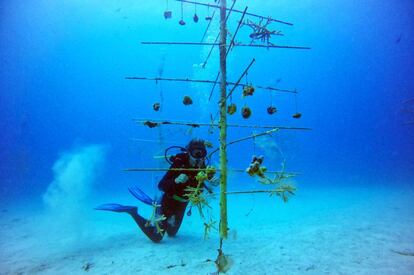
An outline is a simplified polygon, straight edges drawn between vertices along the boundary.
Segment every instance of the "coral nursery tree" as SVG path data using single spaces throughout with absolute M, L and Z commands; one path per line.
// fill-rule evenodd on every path
M 174 45 L 205 45 L 219 48 L 219 72 L 215 80 L 206 80 L 182 78 L 151 77 L 125 77 L 131 80 L 148 80 L 204 83 L 213 85 L 211 94 L 218 83 L 219 84 L 220 98 L 218 105 L 219 120 L 216 124 L 213 118 L 210 123 L 205 123 L 145 120 L 136 120 L 136 122 L 141 123 L 151 128 L 165 124 L 174 125 L 186 125 L 192 127 L 206 126 L 219 128 L 219 147 L 209 155 L 219 151 L 219 168 L 209 167 L 200 170 L 196 178 L 200 187 L 188 189 L 189 194 L 186 198 L 192 205 L 197 207 L 204 221 L 206 235 L 214 224 L 203 212 L 204 206 L 209 206 L 205 195 L 201 191 L 204 181 L 217 171 L 220 175 L 219 179 L 220 183 L 219 200 L 220 214 L 219 227 L 220 241 L 217 258 L 215 262 L 219 272 L 226 272 L 230 267 L 229 258 L 223 252 L 223 241 L 228 237 L 227 206 L 227 195 L 232 194 L 255 193 L 267 193 L 281 197 L 286 202 L 289 195 L 294 194 L 295 188 L 283 182 L 296 174 L 284 171 L 284 165 L 281 171 L 269 171 L 262 165 L 263 157 L 254 157 L 250 165 L 246 171 L 249 175 L 258 177 L 261 184 L 269 188 L 265 190 L 259 190 L 232 192 L 227 192 L 227 174 L 228 170 L 227 151 L 228 146 L 235 143 L 252 139 L 259 136 L 270 135 L 280 130 L 310 130 L 306 128 L 256 125 L 228 125 L 226 115 L 235 113 L 236 107 L 233 103 L 229 105 L 227 101 L 237 87 L 242 87 L 244 96 L 251 96 L 256 89 L 265 89 L 275 91 L 293 93 L 296 99 L 297 90 L 283 90 L 272 87 L 255 86 L 241 83 L 242 78 L 246 76 L 255 59 L 253 59 L 240 76 L 235 83 L 227 81 L 227 57 L 232 47 L 251 47 L 271 49 L 281 48 L 305 50 L 309 47 L 275 45 L 270 41 L 273 35 L 284 35 L 279 31 L 270 30 L 270 23 L 275 22 L 287 25 L 293 24 L 247 12 L 247 7 L 242 11 L 234 9 L 236 1 L 232 1 L 232 5 L 228 9 L 226 0 L 216 0 L 214 4 L 182 0 L 175 0 L 181 3 L 181 13 L 183 4 L 199 5 L 214 9 L 213 15 L 205 18 L 209 22 L 207 29 L 209 28 L 217 9 L 218 10 L 220 27 L 215 43 L 193 42 L 142 42 L 142 44 L 157 45 L 163 44 Z M 227 142 L 227 132 L 229 126 L 233 127 L 260 128 L 267 130 L 238 140 Z M 235 41 L 238 31 L 244 25 L 252 31 L 249 37 L 252 41 L 246 45 Z M 231 14 L 241 14 L 237 27 L 230 39 L 228 35 L 227 22 Z M 247 119 L 251 113 L 250 108 L 243 107 L 242 116 Z M 127 169 L 127 171 L 147 171 L 150 169 L 137 168 Z M 266 110 L 270 114 L 276 113 L 276 108 L 271 106 Z M 172 12 L 168 10 L 164 12 L 165 19 L 170 19 Z M 184 104 L 192 104 L 191 98 L 184 98 Z M 296 119 L 300 118 L 301 114 L 297 111 L 292 117 Z M 157 112 L 160 106 L 157 102 L 153 107 Z M 206 66 L 211 50 L 202 66 Z M 194 14 L 194 22 L 198 22 L 198 15 Z M 186 24 L 181 17 L 180 25 Z M 154 223 L 163 219 L 155 218 Z M 255 22 L 249 18 L 260 20 Z M 272 177 L 266 176 L 273 173 Z

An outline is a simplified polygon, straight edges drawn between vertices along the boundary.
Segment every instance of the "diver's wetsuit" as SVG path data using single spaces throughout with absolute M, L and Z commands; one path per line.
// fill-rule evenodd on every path
M 188 202 L 182 202 L 172 197 L 175 195 L 183 198 L 185 188 L 190 186 L 196 188 L 198 184 L 195 178 L 197 174 L 197 171 L 179 171 L 169 170 L 160 181 L 158 185 L 159 189 L 164 192 L 160 201 L 161 206 L 158 213 L 159 215 L 163 215 L 167 218 L 159 224 L 160 226 L 170 237 L 175 236 L 179 229 L 183 219 Z M 147 236 L 154 242 L 159 242 L 163 239 L 163 234 L 157 232 L 156 227 L 152 225 L 146 226 L 148 221 L 137 213 L 137 211 L 129 212 L 138 225 Z M 171 158 L 172 164 L 170 168 L 191 168 L 189 157 L 188 153 L 181 153 Z M 186 174 L 188 177 L 188 181 L 184 183 L 176 183 L 175 180 L 180 174 Z

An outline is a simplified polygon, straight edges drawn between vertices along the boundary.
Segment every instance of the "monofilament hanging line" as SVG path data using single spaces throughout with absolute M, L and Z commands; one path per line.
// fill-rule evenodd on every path
M 181 2 L 181 19 L 183 22 L 183 2 Z
M 232 89 L 230 91 L 227 96 L 227 98 L 233 93 L 237 86 L 239 86 L 240 82 L 243 78 L 245 74 L 247 74 L 248 71 L 255 61 L 254 57 L 247 67 L 243 72 L 242 74 L 234 85 Z
M 256 155 L 256 137 L 253 137 L 253 155 Z
M 217 45 L 212 45 L 208 54 L 205 60 L 202 64 L 202 68 L 205 68 L 206 65 L 208 60 L 210 57 L 214 48 Z M 236 2 L 237 1 L 233 1 L 233 5 L 232 5 L 230 10 L 228 14 L 227 13 L 226 22 L 227 24 L 227 21 Z M 216 44 L 220 36 L 220 32 L 219 32 L 216 37 L 214 41 L 214 44 Z M 216 82 L 218 78 L 219 77 L 217 77 Z
M 200 42 L 203 42 L 206 35 L 210 27 L 215 15 L 216 11 L 217 10 L 214 10 L 212 16 L 211 15 L 211 20 L 209 20 L 209 22 Z M 218 3 L 220 3 L 220 0 L 218 0 Z
M 253 64 L 255 61 L 254 57 L 249 65 L 248 65 L 239 78 L 236 83 L 235 82 L 233 87 L 227 95 L 226 98 L 226 100 L 231 96 L 236 87 L 240 86 L 241 85 L 244 87 L 247 85 L 240 84 L 240 82 L 244 76 Z M 219 113 L 220 112 L 217 112 L 214 118 L 215 119 Z
M 298 113 L 298 104 L 297 95 L 296 94 L 294 95 L 295 101 L 295 112 Z
M 288 22 L 276 19 L 251 13 L 246 13 L 246 15 L 250 15 L 249 16 L 263 19 L 267 19 L 273 22 L 274 22 L 280 23 L 286 25 L 293 26 L 293 24 Z M 218 9 L 222 8 L 219 5 L 215 5 L 197 2 L 196 1 L 180 0 L 175 0 L 177 1 L 186 3 L 200 5 Z M 234 10 L 234 12 L 239 13 L 243 13 L 243 11 L 238 10 Z M 229 8 L 226 8 L 227 11 L 229 11 Z
M 226 59 L 231 48 L 231 45 L 234 44 L 234 40 L 237 34 L 240 24 L 240 22 L 235 33 L 230 44 L 229 48 L 227 50 L 226 55 Z M 211 100 L 216 84 L 214 84 L 210 92 L 209 98 L 209 102 Z M 246 13 L 248 7 L 246 6 L 242 16 L 241 18 L 241 22 L 242 21 Z M 215 81 L 217 82 L 218 79 L 220 75 L 220 70 L 217 74 Z M 232 8 L 233 10 L 233 7 Z
M 235 44 L 234 42 L 241 25 L 243 21 L 247 11 L 248 7 L 246 6 L 244 10 L 241 18 L 239 22 L 234 35 L 233 36 L 229 46 L 226 53 L 226 59 L 230 51 Z
M 277 128 L 256 134 L 250 135 L 246 137 L 235 140 L 230 142 L 226 144 L 225 148 L 226 148 L 230 145 L 241 142 L 246 140 L 253 139 L 257 137 L 268 135 L 270 135 L 280 130 Z M 209 153 L 208 157 L 211 158 L 212 155 L 218 151 L 218 149 L 215 149 Z

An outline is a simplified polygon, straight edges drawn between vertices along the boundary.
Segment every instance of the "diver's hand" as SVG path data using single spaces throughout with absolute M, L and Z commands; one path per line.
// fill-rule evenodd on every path
M 214 177 L 208 180 L 211 185 L 215 187 L 217 187 L 220 183 L 220 179 L 218 177 L 214 176 Z
M 175 183 L 179 184 L 186 183 L 188 180 L 189 179 L 187 175 L 185 174 L 181 174 L 175 179 Z

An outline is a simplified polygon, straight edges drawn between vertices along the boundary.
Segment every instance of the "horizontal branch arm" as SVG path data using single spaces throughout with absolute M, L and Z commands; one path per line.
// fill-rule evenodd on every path
M 144 77 L 128 76 L 124 78 L 127 80 L 138 80 L 157 81 L 155 82 L 162 81 L 181 82 L 198 83 L 213 84 L 217 84 L 221 83 L 219 81 L 194 79 L 184 78 L 177 78 L 155 77 Z M 296 89 L 292 90 L 282 89 L 277 88 L 268 86 L 265 86 L 255 85 L 255 88 L 272 91 L 278 92 L 291 93 L 298 94 L 298 92 Z M 227 82 L 228 85 L 233 85 L 241 87 L 244 87 L 248 85 L 246 84 L 232 82 Z
M 150 120 L 138 119 L 133 119 L 133 121 L 140 124 L 144 124 L 144 125 L 149 122 L 162 125 L 179 125 L 183 126 L 200 127 L 212 127 L 210 126 L 218 127 L 219 125 L 215 123 L 197 123 L 193 122 L 171 121 Z M 311 128 L 299 127 L 278 126 L 266 125 L 244 125 L 232 124 L 228 124 L 227 127 L 246 128 L 267 129 L 274 129 L 276 128 L 280 130 L 312 130 Z
M 206 169 L 196 168 L 125 168 L 127 169 L 123 169 L 123 171 L 128 172 L 157 172 L 176 171 L 203 171 Z M 273 174 L 295 175 L 300 175 L 300 173 L 295 172 L 275 171 L 266 171 L 266 173 Z M 243 169 L 228 169 L 228 171 L 233 172 L 240 173 L 244 173 L 247 171 Z M 220 172 L 220 169 L 216 169 L 216 171 Z
M 221 45 L 219 43 L 197 42 L 172 42 L 152 41 L 143 41 L 145 42 L 141 42 L 141 44 L 146 45 L 179 45 L 196 46 L 194 45 L 203 46 L 217 46 Z M 303 46 L 299 46 L 277 45 L 262 45 L 248 44 L 234 43 L 233 42 L 232 47 L 250 47 L 265 48 L 269 49 L 269 48 L 290 49 L 300 49 L 307 50 L 312 49 L 309 47 Z M 230 45 L 225 45 L 228 46 Z

